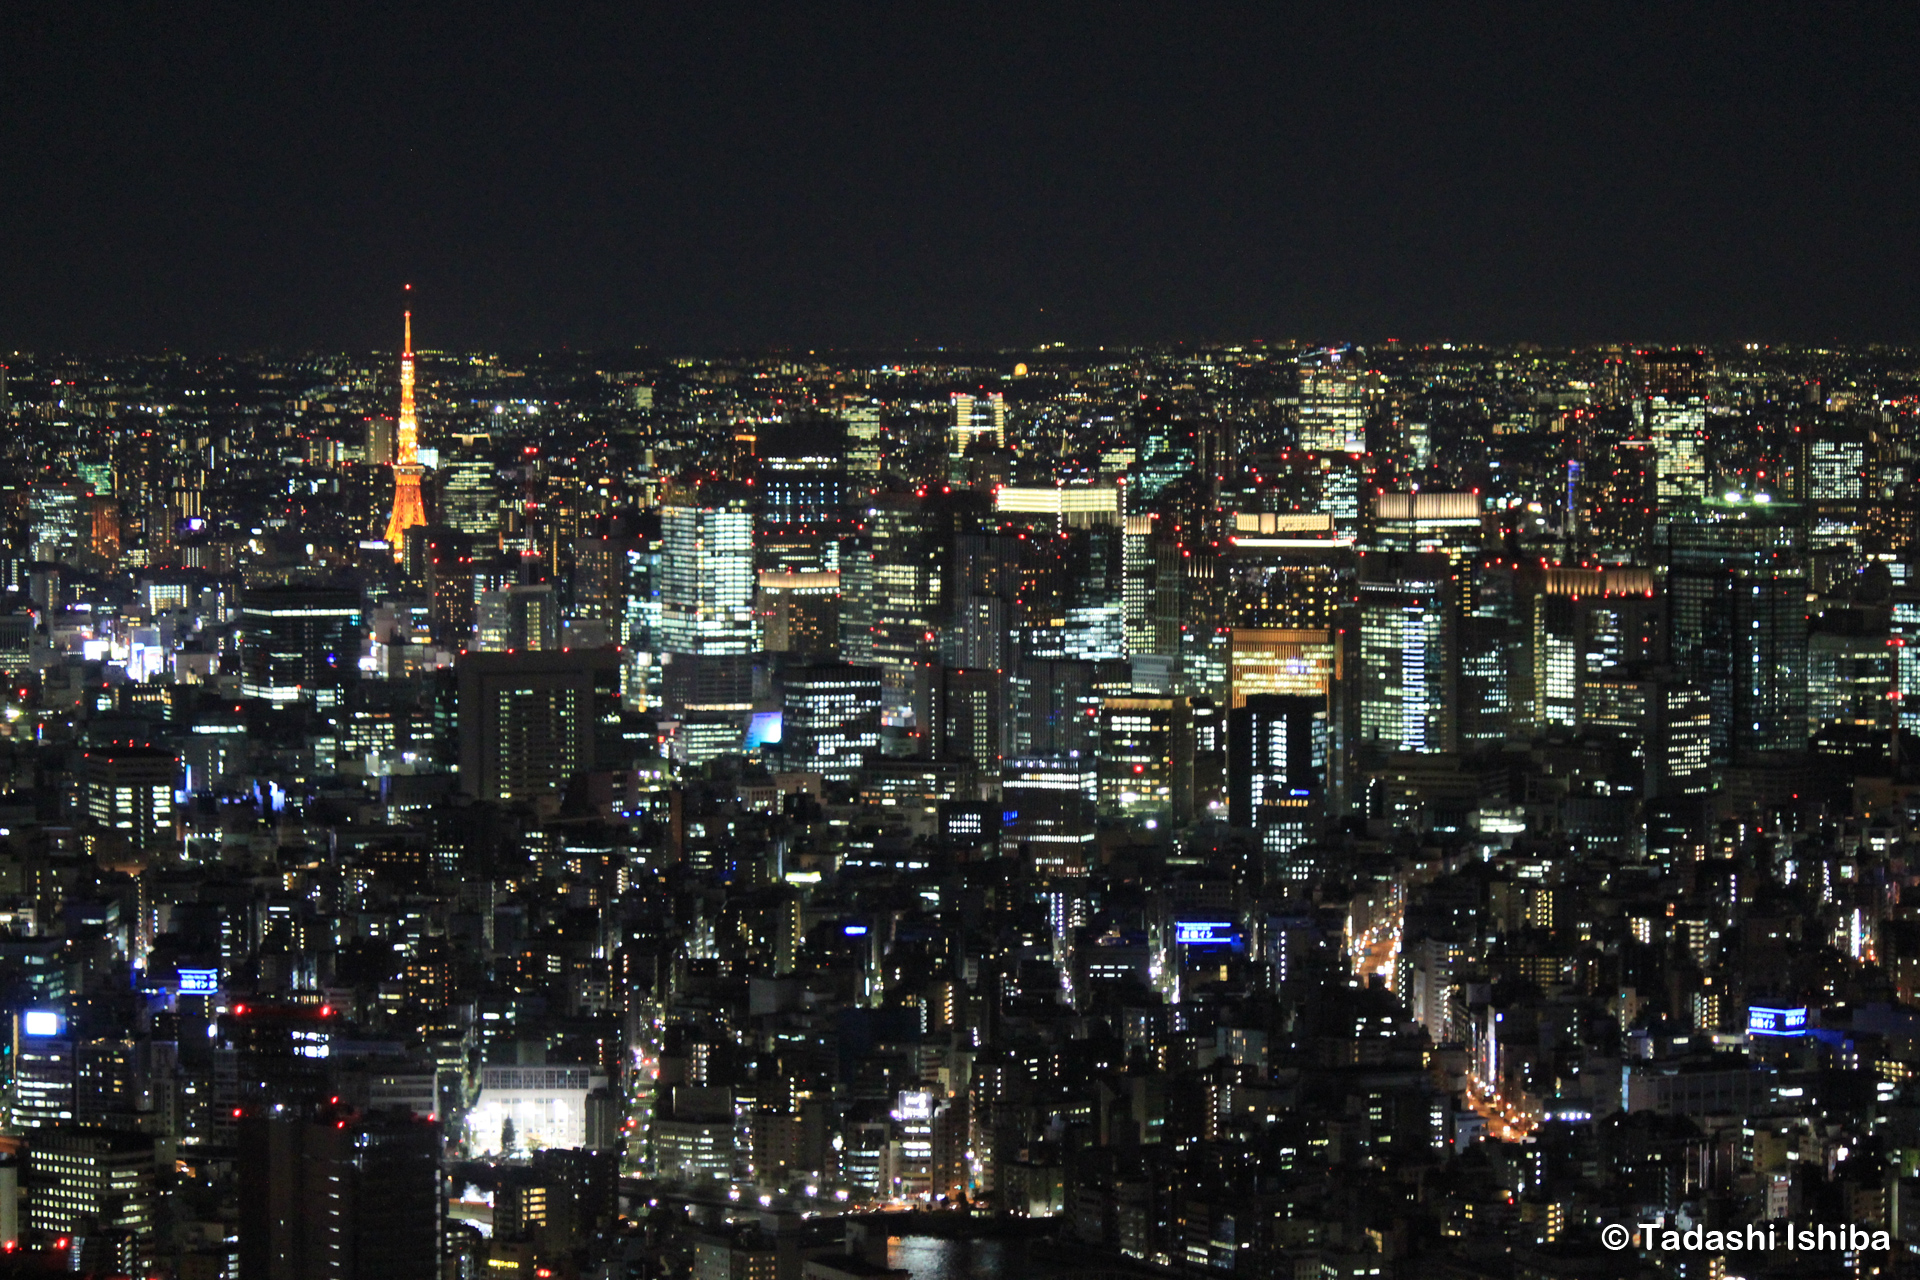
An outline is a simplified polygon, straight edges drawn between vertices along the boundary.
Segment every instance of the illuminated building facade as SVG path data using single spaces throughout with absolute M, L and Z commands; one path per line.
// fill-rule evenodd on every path
M 1454 581 L 1447 561 L 1439 555 L 1369 556 L 1362 564 L 1359 607 L 1360 659 L 1360 739 L 1390 752 L 1452 751 L 1455 742 L 1457 637 Z

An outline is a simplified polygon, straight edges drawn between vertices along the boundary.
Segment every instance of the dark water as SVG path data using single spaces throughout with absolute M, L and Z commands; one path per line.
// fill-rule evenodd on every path
M 1047 1270 L 1032 1265 L 1027 1256 L 1027 1242 L 1020 1239 L 953 1239 L 920 1235 L 911 1235 L 888 1238 L 888 1261 L 891 1266 L 911 1271 L 914 1280 L 1024 1280 Z

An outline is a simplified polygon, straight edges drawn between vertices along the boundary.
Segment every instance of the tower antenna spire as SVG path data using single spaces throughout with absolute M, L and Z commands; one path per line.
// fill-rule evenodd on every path
M 418 456 L 418 432 L 415 402 L 415 364 L 411 338 L 411 308 L 403 312 L 403 349 L 400 359 L 400 402 L 396 437 L 397 455 L 394 461 L 394 505 L 386 531 L 386 538 L 397 560 L 404 556 L 406 530 L 427 523 L 421 488 L 422 469 Z M 409 283 L 403 290 L 410 295 L 411 287 Z

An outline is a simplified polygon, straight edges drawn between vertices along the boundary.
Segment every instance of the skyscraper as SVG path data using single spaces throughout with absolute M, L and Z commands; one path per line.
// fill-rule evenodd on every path
M 1228 808 L 1231 825 L 1257 831 L 1263 849 L 1272 854 L 1286 854 L 1313 837 L 1324 816 L 1327 771 L 1328 723 L 1325 698 L 1271 694 L 1256 694 L 1230 713 L 1228 736 Z
M 962 391 L 952 395 L 953 417 L 951 428 L 952 454 L 957 457 L 963 455 L 974 441 L 989 436 L 994 446 L 1005 446 L 1006 405 L 1004 393 L 991 391 L 982 398 Z
M 1299 443 L 1302 449 L 1312 452 L 1357 455 L 1366 453 L 1366 424 L 1368 412 L 1368 390 L 1363 371 L 1343 361 L 1339 352 L 1330 352 L 1322 364 L 1302 364 L 1300 371 Z
M 701 505 L 675 505 L 662 509 L 659 647 L 669 654 L 702 657 L 750 655 L 759 647 L 754 605 L 756 584 L 752 513 L 746 501 L 737 498 Z
M 12 1124 L 19 1129 L 35 1129 L 73 1120 L 76 1106 L 76 1073 L 75 1046 L 62 1013 L 50 1008 L 33 1008 L 21 1010 L 15 1017 L 14 1068 Z
M 491 539 L 497 536 L 500 519 L 500 498 L 496 488 L 494 463 L 482 458 L 462 458 L 447 463 L 440 471 L 439 501 L 442 522 L 477 538 Z
M 1704 497 L 1706 482 L 1706 445 L 1705 408 L 1699 385 L 1703 362 L 1699 352 L 1651 352 L 1643 354 L 1644 398 L 1641 405 L 1645 433 L 1653 440 L 1656 454 L 1656 493 L 1662 512 Z
M 759 622 L 755 608 L 756 580 L 752 509 L 743 493 L 695 505 L 671 505 L 662 510 L 658 641 L 661 654 L 661 691 L 666 710 L 682 724 L 677 751 L 694 764 L 726 751 L 738 749 L 753 699 L 753 656 L 761 647 Z
M 137 851 L 169 839 L 173 832 L 173 798 L 182 776 L 179 755 L 168 749 L 127 746 L 103 746 L 87 749 L 81 761 L 88 819 L 102 827 L 124 832 Z
M 140 1134 L 62 1123 L 37 1132 L 29 1149 L 28 1166 L 32 1187 L 28 1218 L 30 1226 L 45 1237 L 86 1238 L 88 1245 L 103 1236 L 94 1258 L 75 1260 L 95 1273 L 132 1272 L 143 1258 L 151 1255 L 154 1220 L 154 1138 Z
M 881 469 L 883 430 L 879 405 L 869 403 L 855 403 L 848 406 L 841 415 L 847 424 L 846 465 L 850 482 L 864 491 L 876 483 Z
M 324 706 L 337 704 L 345 680 L 356 665 L 360 653 L 362 614 L 359 596 L 351 591 L 314 588 L 286 588 L 248 592 L 240 610 L 241 687 L 243 695 L 282 704 L 306 700 Z
M 848 782 L 879 747 L 881 680 L 876 671 L 839 664 L 825 663 L 787 668 L 782 681 L 782 737 L 777 755 L 786 769 L 817 772 L 830 779 Z
M 559 610 L 551 583 L 509 585 L 501 591 L 479 592 L 475 613 L 475 647 L 484 651 L 503 652 L 550 650 L 559 647 Z
M 393 469 L 395 490 L 392 513 L 384 534 L 397 560 L 404 554 L 406 530 L 427 523 L 421 488 L 421 479 L 424 473 L 418 458 L 418 434 L 414 395 L 415 379 L 414 357 L 411 345 L 411 310 L 405 313 L 404 348 L 401 356 L 400 377 L 400 412 L 397 435 L 397 457 Z
M 75 564 L 82 548 L 86 545 L 89 522 L 88 490 L 86 484 L 76 483 L 43 483 L 33 487 L 28 499 L 28 518 L 31 558 L 36 561 Z
M 617 719 L 621 677 L 619 654 L 610 649 L 515 654 L 467 653 L 457 665 L 461 784 L 465 793 L 489 800 L 515 800 L 562 790 L 574 773 L 610 763 L 601 749 L 601 725 L 610 717 Z
M 1393 554 L 1370 556 L 1362 561 L 1359 586 L 1360 658 L 1360 739 L 1390 752 L 1442 752 L 1454 749 L 1457 725 L 1456 670 L 1457 646 L 1456 587 L 1447 560 L 1439 554 Z
M 440 1276 L 441 1210 L 438 1126 L 409 1117 L 377 1116 L 310 1119 L 298 1116 L 246 1119 L 239 1128 L 239 1274 L 245 1280 L 435 1280 Z
M 803 529 L 817 531 L 839 522 L 847 479 L 848 430 L 835 419 L 805 419 L 784 424 L 762 444 L 759 457 L 761 521 L 774 532 L 788 535 Z
M 1794 504 L 1715 501 L 1702 504 L 1698 519 L 1668 526 L 1668 577 L 1669 641 L 1673 666 L 1707 692 L 1712 711 L 1713 753 L 1716 763 L 1746 763 L 1756 753 L 1803 750 L 1807 742 L 1808 705 L 1805 532 Z
M 1375 549 L 1386 551 L 1443 552 L 1457 566 L 1470 563 L 1482 543 L 1481 501 L 1476 493 L 1381 493 L 1374 495 L 1372 541 Z

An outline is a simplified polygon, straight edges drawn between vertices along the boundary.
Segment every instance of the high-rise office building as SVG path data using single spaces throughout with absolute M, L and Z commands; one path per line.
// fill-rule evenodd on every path
M 976 440 L 986 438 L 997 447 L 1004 447 L 1007 411 L 1004 393 L 990 392 L 980 396 L 965 391 L 952 394 L 951 454 L 956 457 L 964 455 Z
M 54 1008 L 37 1007 L 20 1010 L 14 1018 L 13 1071 L 13 1126 L 31 1131 L 75 1119 L 77 1078 L 74 1039 L 69 1035 L 65 1015 Z
M 603 636 L 605 643 L 618 643 L 623 639 L 627 572 L 627 539 L 598 534 L 574 538 L 572 549 L 571 593 L 567 621 L 570 634 L 576 629 L 593 631 Z M 589 629 L 582 624 L 600 624 Z
M 661 696 L 662 667 L 660 660 L 661 620 L 660 586 L 661 568 L 661 540 L 657 519 L 643 521 L 626 551 L 626 610 L 624 639 L 628 667 L 626 697 L 629 706 L 640 711 L 652 706 Z
M 838 652 L 841 609 L 840 575 L 837 571 L 787 572 L 762 570 L 758 574 L 758 610 L 761 620 L 764 649 L 770 653 L 786 653 L 805 659 L 825 659 Z
M 34 486 L 28 496 L 27 517 L 31 560 L 77 566 L 87 544 L 90 527 L 89 487 L 81 482 L 43 483 Z
M 454 650 L 470 645 L 475 619 L 473 536 L 454 528 L 428 525 L 425 537 L 425 577 L 430 609 L 430 636 L 437 646 Z
M 360 652 L 363 617 L 359 595 L 355 592 L 318 588 L 281 588 L 246 592 L 240 611 L 241 685 L 243 695 L 282 704 L 305 701 L 328 707 L 340 701 L 342 688 L 356 668 Z
M 563 790 L 575 773 L 599 767 L 617 767 L 614 757 L 621 686 L 620 657 L 614 650 L 605 649 L 522 653 L 467 653 L 457 662 L 460 781 L 464 793 L 488 800 L 519 800 Z
M 1352 353 L 1326 352 L 1313 363 L 1303 362 L 1300 368 L 1299 447 L 1313 453 L 1360 455 L 1367 451 L 1366 430 L 1369 411 L 1369 381 L 1365 371 L 1352 363 Z
M 782 424 L 761 442 L 759 460 L 760 521 L 773 533 L 804 529 L 822 529 L 839 523 L 843 510 L 847 477 L 848 428 L 834 419 L 808 419 Z
M 743 497 L 703 505 L 674 505 L 662 509 L 659 646 L 666 653 L 701 657 L 747 655 L 759 649 L 754 603 L 756 584 L 752 511 Z
M 1131 693 L 1133 676 L 1125 662 L 1099 662 L 1071 659 L 1023 657 L 1017 661 L 1008 676 L 1009 757 L 1078 757 L 1091 761 L 1097 746 L 1100 702 L 1107 693 Z
M 1270 854 L 1287 854 L 1315 837 L 1325 814 L 1328 755 L 1328 713 L 1324 698 L 1256 693 L 1230 713 L 1228 725 L 1228 812 L 1231 825 L 1255 831 L 1263 849 Z
M 124 833 L 138 851 L 171 841 L 174 834 L 174 794 L 181 782 L 180 757 L 170 749 L 124 746 L 89 747 L 82 755 L 81 771 L 87 817 L 92 824 Z
M 413 1117 L 382 1114 L 312 1118 L 288 1114 L 244 1118 L 239 1128 L 239 1280 L 440 1280 L 442 1217 L 439 1126 Z
M 1862 773 L 1889 761 L 1899 709 L 1899 647 L 1891 642 L 1883 611 L 1835 606 L 1822 609 L 1811 621 L 1807 652 L 1808 728 L 1814 753 L 1848 759 Z
M 1811 549 L 1857 542 L 1866 528 L 1869 497 L 1873 497 L 1872 476 L 1876 453 L 1872 433 L 1858 422 L 1821 422 L 1810 425 L 1801 436 L 1800 491 L 1809 515 L 1809 544 Z
M 500 498 L 495 479 L 495 466 L 491 461 L 475 458 L 457 458 L 441 467 L 437 474 L 441 523 L 479 539 L 492 540 L 498 536 L 500 522 Z
M 1000 787 L 1003 818 L 1001 845 L 1003 852 L 1029 856 L 1039 876 L 1086 875 L 1094 853 L 1096 802 L 1103 785 L 1092 753 L 1013 758 L 1001 762 Z
M 533 652 L 553 650 L 560 647 L 560 611 L 551 583 L 509 585 L 502 590 L 479 592 L 475 612 L 474 648 L 488 652 Z
M 1006 727 L 1004 712 L 1006 682 L 1004 673 L 995 669 L 972 668 L 941 668 L 939 674 L 939 708 L 930 753 L 940 758 L 971 761 L 989 776 L 996 776 L 1004 750 L 1003 733 Z
M 1229 707 L 1243 706 L 1249 697 L 1266 694 L 1318 697 L 1323 707 L 1340 675 L 1341 657 L 1337 634 L 1331 629 L 1294 629 L 1235 627 L 1229 633 Z
M 1554 568 L 1543 573 L 1531 601 L 1531 624 L 1527 646 L 1530 662 L 1533 725 L 1536 731 L 1572 727 L 1578 723 L 1580 691 L 1587 675 L 1623 665 L 1644 664 L 1660 652 L 1660 622 L 1665 603 L 1657 597 L 1653 571 L 1633 568 L 1591 569 Z
M 1360 638 L 1359 732 L 1362 741 L 1390 752 L 1446 752 L 1455 748 L 1457 725 L 1457 583 L 1446 557 L 1434 554 L 1392 554 L 1365 557 L 1360 566 L 1358 619 Z
M 847 406 L 840 415 L 847 425 L 846 467 L 851 485 L 863 491 L 868 490 L 878 481 L 883 455 L 883 428 L 880 406 L 870 403 L 854 403 Z
M 872 666 L 881 669 L 884 681 L 883 724 L 917 734 L 927 732 L 934 655 L 939 652 L 949 578 L 953 572 L 953 550 L 967 534 L 977 533 L 988 517 L 988 498 L 982 493 L 956 493 L 919 499 L 894 495 L 871 503 L 867 512 L 870 559 L 865 601 L 858 606 L 849 587 L 846 605 L 863 613 L 869 636 L 863 646 L 843 631 L 843 656 L 852 659 L 864 649 Z
M 1445 554 L 1457 568 L 1470 563 L 1481 547 L 1483 530 L 1480 497 L 1473 493 L 1422 492 L 1418 493 L 1380 493 L 1373 496 L 1371 542 L 1377 551 L 1428 552 Z
M 1714 760 L 1718 763 L 1746 763 L 1762 753 L 1802 751 L 1807 741 L 1808 706 L 1805 532 L 1795 504 L 1711 501 L 1702 504 L 1695 518 L 1668 525 L 1668 642 L 1673 666 L 1707 693 L 1712 711 Z
M 674 748 L 681 758 L 692 764 L 739 748 L 753 697 L 753 656 L 762 646 L 755 601 L 757 585 L 751 503 L 741 492 L 699 505 L 674 505 L 663 508 L 659 584 L 660 691 L 665 710 L 683 725 Z
M 1581 727 L 1589 733 L 1621 740 L 1644 766 L 1644 796 L 1650 800 L 1702 795 L 1709 789 L 1713 737 L 1709 697 L 1698 686 L 1668 669 L 1617 667 L 1584 677 L 1581 695 Z
M 784 769 L 818 773 L 835 781 L 850 781 L 879 748 L 881 681 L 877 671 L 841 664 L 827 663 L 788 667 L 782 676 L 782 723 L 778 757 Z
M 1191 702 L 1184 696 L 1106 698 L 1099 712 L 1100 730 L 1097 761 L 1099 810 L 1102 816 L 1154 823 L 1191 819 Z
M 29 1200 L 28 1225 L 46 1239 L 62 1237 L 74 1243 L 75 1267 L 97 1274 L 116 1272 L 138 1275 L 141 1262 L 152 1258 L 155 1226 L 155 1145 L 152 1136 L 64 1122 L 37 1130 L 28 1147 Z
M 1700 383 L 1704 372 L 1704 361 L 1699 352 L 1642 352 L 1641 363 L 1643 382 L 1640 410 L 1644 434 L 1653 441 L 1656 461 L 1656 498 L 1663 513 L 1699 500 L 1707 494 L 1706 411 Z

